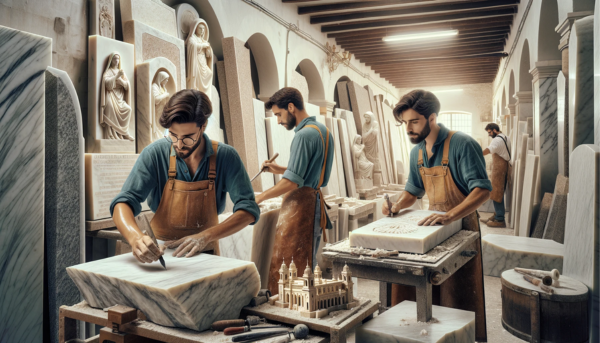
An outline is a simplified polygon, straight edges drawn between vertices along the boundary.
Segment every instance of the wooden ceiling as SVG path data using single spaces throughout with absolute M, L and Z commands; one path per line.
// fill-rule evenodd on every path
M 370 67 L 397 88 L 439 86 L 493 82 L 501 58 L 507 55 L 504 51 L 507 38 L 520 0 L 374 0 L 366 1 L 282 0 L 283 3 L 297 4 L 299 15 L 310 16 L 311 24 L 320 25 L 322 32 L 335 39 L 337 46 L 352 53 L 356 59 Z M 383 42 L 382 37 L 397 35 L 441 31 L 458 29 L 458 36 L 394 42 Z

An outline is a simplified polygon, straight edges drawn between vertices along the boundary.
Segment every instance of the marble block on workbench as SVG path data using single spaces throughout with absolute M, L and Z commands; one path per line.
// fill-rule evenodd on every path
M 563 267 L 564 245 L 551 240 L 523 237 L 510 236 L 493 234 L 489 234 L 482 238 L 482 254 L 484 275 L 499 277 L 503 271 L 517 267 L 533 269 L 548 270 L 557 269 L 562 273 Z
M 417 223 L 422 219 L 433 213 L 444 213 L 424 210 L 404 210 L 394 217 L 387 217 L 369 224 L 350 233 L 350 245 L 353 246 L 375 249 L 397 250 L 402 252 L 417 253 L 421 254 L 425 253 L 445 240 L 457 232 L 461 230 L 462 224 L 461 220 L 456 221 L 447 225 L 425 226 L 418 226 Z
M 241 309 L 258 293 L 260 286 L 260 278 L 254 263 L 206 254 L 202 254 L 189 258 L 177 258 L 172 256 L 173 250 L 167 250 L 164 255 L 167 270 L 163 269 L 160 263 L 144 264 L 139 263 L 132 254 L 120 255 L 67 268 L 67 272 L 76 284 L 82 296 L 90 306 L 97 308 L 106 308 L 117 304 L 136 308 L 143 312 L 150 321 L 164 326 L 186 328 L 199 331 L 208 330 L 214 321 L 239 318 Z
M 364 324 L 356 329 L 356 343 L 414 343 L 418 342 L 429 343 L 462 343 L 475 342 L 475 313 L 467 311 L 432 305 L 432 321 L 425 323 L 417 321 L 416 303 L 412 301 L 404 301 L 389 310 Z

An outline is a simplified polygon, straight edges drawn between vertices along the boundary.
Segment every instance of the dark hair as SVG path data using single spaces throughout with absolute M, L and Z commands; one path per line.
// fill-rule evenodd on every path
M 499 126 L 495 123 L 489 123 L 485 128 L 486 132 L 488 130 L 494 131 L 492 130 L 496 130 L 496 131 L 500 132 L 500 130 Z
M 274 104 L 275 105 L 280 108 L 287 110 L 289 102 L 295 105 L 294 106 L 300 110 L 304 110 L 303 99 L 302 94 L 297 89 L 290 87 L 286 87 L 281 89 L 273 94 L 265 105 L 266 109 L 270 110 Z
M 440 109 L 440 103 L 437 97 L 431 92 L 418 89 L 405 94 L 398 102 L 393 111 L 396 121 L 401 122 L 402 120 L 402 113 L 409 109 L 412 109 L 421 115 L 428 119 L 432 113 L 438 114 Z
M 169 100 L 165 106 L 159 120 L 160 125 L 166 128 L 170 128 L 173 123 L 188 123 L 195 122 L 198 127 L 202 127 L 206 122 L 212 113 L 212 106 L 210 100 L 206 94 L 194 89 L 184 89 L 174 94 Z

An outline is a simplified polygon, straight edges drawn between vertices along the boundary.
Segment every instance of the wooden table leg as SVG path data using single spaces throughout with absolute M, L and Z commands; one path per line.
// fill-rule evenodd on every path
M 65 317 L 62 307 L 59 311 L 59 343 L 64 343 L 70 340 L 78 338 L 77 335 L 77 321 L 71 318 Z
M 420 285 L 416 286 L 417 317 L 418 321 L 423 322 L 428 322 L 432 317 L 432 284 L 424 277 L 419 279 L 421 279 Z
M 391 307 L 391 289 L 392 285 L 391 283 L 383 282 L 379 282 L 379 291 L 380 305 L 379 314 L 383 313 L 385 311 Z

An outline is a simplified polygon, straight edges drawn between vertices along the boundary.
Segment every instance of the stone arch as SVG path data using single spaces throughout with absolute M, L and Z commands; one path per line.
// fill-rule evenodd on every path
M 515 89 L 515 85 L 514 70 L 511 70 L 509 80 L 508 103 L 510 104 L 514 104 L 516 101 L 515 97 L 514 99 Z
M 519 82 L 519 91 L 532 91 L 532 84 L 533 78 L 529 71 L 530 71 L 532 67 L 530 61 L 530 55 L 529 44 L 528 40 L 525 40 L 522 47 L 519 65 L 519 70 L 518 74 Z
M 252 77 L 256 96 L 260 98 L 266 98 L 271 96 L 278 90 L 280 89 L 277 65 L 275 57 L 270 43 L 265 35 L 261 33 L 255 33 L 246 41 L 246 47 L 250 50 L 253 73 Z
M 558 6 L 557 1 L 551 0 L 553 1 L 541 1 L 540 15 L 537 44 L 537 61 L 557 60 L 561 60 L 561 53 L 558 48 L 560 41 L 560 36 L 556 31 L 556 27 L 558 26 L 559 22 Z
M 323 100 L 325 100 L 325 93 L 322 78 L 315 64 L 309 59 L 304 59 L 297 65 L 296 71 L 306 78 L 308 86 L 309 94 L 307 102 L 312 103 L 316 100 L 320 103 L 315 103 L 315 105 L 320 105 Z

